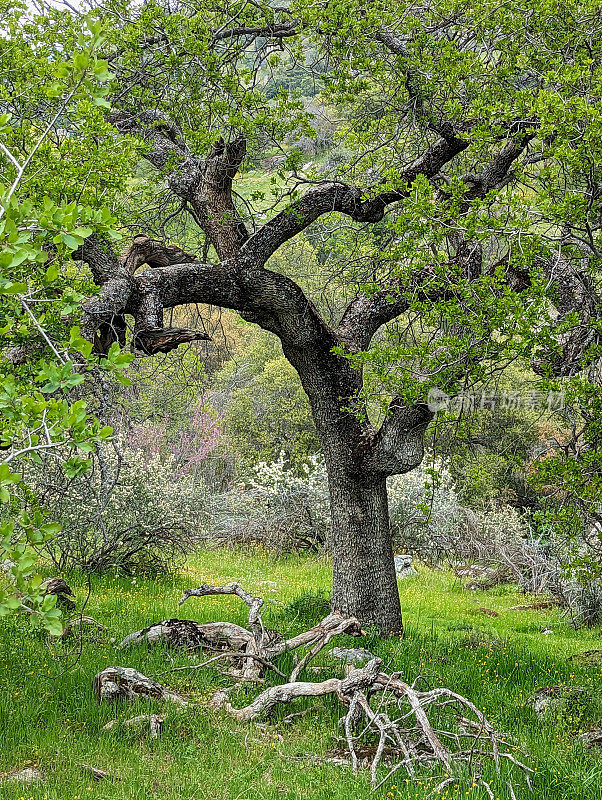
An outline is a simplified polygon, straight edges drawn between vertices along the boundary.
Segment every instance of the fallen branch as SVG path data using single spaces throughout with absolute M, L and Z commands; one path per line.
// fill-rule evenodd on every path
M 209 647 L 239 651 L 244 651 L 253 639 L 253 635 L 245 629 L 232 623 L 224 622 L 215 622 L 203 624 L 188 620 L 169 619 L 152 625 L 142 630 L 133 632 L 124 638 L 118 647 L 124 649 L 144 643 L 150 646 L 157 644 L 166 644 L 178 649 L 193 650 Z
M 331 615 L 320 623 L 319 630 L 311 629 L 322 634 L 316 643 L 298 663 L 291 674 L 289 681 L 292 682 L 296 681 L 300 673 L 307 665 L 326 645 L 332 638 L 340 634 L 347 633 L 352 630 L 355 631 L 359 623 L 353 619 L 339 617 L 339 615 Z
M 126 728 L 130 728 L 141 727 L 148 723 L 151 738 L 158 738 L 160 734 L 162 725 L 165 718 L 155 714 L 144 714 L 122 721 L 116 719 L 112 720 L 103 726 L 103 730 L 109 731 L 118 726 L 122 726 Z
M 187 701 L 178 694 L 134 669 L 115 666 L 109 666 L 95 676 L 93 682 L 94 689 L 99 703 L 106 702 L 112 703 L 118 700 L 132 701 L 140 697 L 149 697 L 154 699 L 170 701 L 180 706 L 188 706 Z
M 137 643 L 167 643 L 181 648 L 214 650 L 216 654 L 199 664 L 176 667 L 168 671 L 197 670 L 224 660 L 231 660 L 231 669 L 225 673 L 236 680 L 233 684 L 214 693 L 209 705 L 241 722 L 248 722 L 269 716 L 280 706 L 299 699 L 336 695 L 347 710 L 344 719 L 347 754 L 336 752 L 313 762 L 350 765 L 355 772 L 364 767 L 369 769 L 373 789 L 380 787 L 401 769 L 412 780 L 418 780 L 418 768 L 440 769 L 446 775 L 431 794 L 440 794 L 452 783 L 467 775 L 490 796 L 493 791 L 490 784 L 482 778 L 484 764 L 492 761 L 499 775 L 503 769 L 521 771 L 529 786 L 529 774 L 534 771 L 515 756 L 516 748 L 506 742 L 471 701 L 447 688 L 439 687 L 423 691 L 393 675 L 380 672 L 381 660 L 373 656 L 362 666 L 346 665 L 346 677 L 332 677 L 320 682 L 299 681 L 301 674 L 334 637 L 345 634 L 359 637 L 363 632 L 357 619 L 332 613 L 310 629 L 288 639 L 266 629 L 260 613 L 264 600 L 247 593 L 237 582 L 221 586 L 204 585 L 184 592 L 180 605 L 190 597 L 236 595 L 249 607 L 249 629 L 226 622 L 199 623 L 183 620 L 167 620 L 126 636 L 120 646 L 125 648 Z M 111 667 L 99 674 L 105 678 L 97 687 L 98 698 L 111 700 L 125 695 L 128 699 L 140 693 L 172 700 L 174 693 L 133 670 Z M 250 704 L 238 709 L 232 704 L 232 694 L 250 682 L 261 683 L 267 669 L 284 679 L 285 683 L 263 689 Z M 300 648 L 308 649 L 296 663 L 288 679 L 273 662 L 275 658 Z M 302 709 L 285 717 L 288 722 L 309 712 Z M 513 783 L 508 781 L 509 793 L 514 797 Z M 437 718 L 436 728 L 430 721 Z M 388 768 L 383 776 L 383 764 Z
M 92 766 L 87 764 L 81 764 L 82 769 L 91 774 L 94 780 L 99 781 L 111 776 L 109 772 Z
M 93 618 L 88 616 L 78 616 L 78 617 L 69 622 L 65 627 L 61 635 L 62 640 L 68 638 L 76 627 L 82 628 L 83 626 L 94 627 L 100 631 L 105 631 L 108 629 Z
M 419 766 L 439 767 L 447 776 L 431 794 L 440 793 L 464 771 L 489 794 L 492 786 L 481 778 L 483 763 L 492 760 L 499 775 L 503 760 L 513 769 L 521 771 L 529 784 L 529 774 L 534 771 L 505 749 L 516 750 L 502 738 L 476 706 L 466 698 L 446 688 L 419 691 L 397 677 L 380 672 L 380 659 L 374 658 L 362 668 L 352 668 L 344 679 L 331 678 L 319 683 L 291 682 L 265 689 L 248 706 L 238 709 L 229 701 L 229 690 L 218 690 L 210 701 L 213 709 L 224 709 L 229 715 L 242 722 L 248 722 L 272 714 L 277 707 L 297 699 L 335 694 L 348 709 L 344 721 L 348 757 L 338 753 L 326 759 L 330 763 L 350 766 L 356 773 L 360 767 L 369 768 L 373 789 L 383 786 L 398 770 L 405 770 L 410 779 L 416 779 Z M 450 729 L 436 730 L 430 722 L 426 709 L 434 709 L 439 720 L 444 717 Z M 386 760 L 389 767 L 385 775 L 379 778 L 379 769 Z M 442 737 L 450 742 L 444 744 Z
M 314 627 L 285 641 L 277 632 L 266 629 L 260 613 L 264 600 L 247 592 L 237 582 L 224 585 L 214 586 L 203 584 L 196 588 L 186 590 L 179 602 L 180 606 L 191 597 L 203 597 L 221 595 L 236 595 L 249 607 L 248 622 L 249 630 L 228 622 L 197 623 L 193 621 L 172 619 L 156 623 L 142 630 L 134 632 L 124 638 L 118 647 L 125 649 L 133 645 L 144 643 L 151 645 L 162 643 L 182 649 L 213 649 L 232 653 L 231 658 L 241 658 L 242 668 L 227 673 L 233 677 L 251 681 L 259 681 L 267 668 L 282 676 L 282 672 L 273 663 L 273 659 L 287 652 L 303 647 L 311 647 L 310 651 L 296 664 L 289 681 L 294 683 L 302 671 L 333 637 L 344 633 L 353 636 L 363 635 L 358 619 L 344 617 L 337 613 L 330 614 Z M 217 661 L 224 656 L 216 657 L 193 667 L 201 668 Z
M 278 704 L 288 703 L 297 698 L 322 696 L 335 693 L 340 696 L 348 695 L 359 689 L 367 688 L 373 685 L 378 675 L 378 670 L 381 663 L 379 659 L 374 659 L 363 668 L 354 670 L 344 679 L 332 678 L 320 683 L 295 682 L 271 687 L 267 689 L 255 698 L 251 704 L 241 709 L 236 709 L 230 704 L 224 691 L 219 689 L 212 697 L 211 706 L 215 709 L 224 708 L 230 715 L 238 720 L 247 722 L 270 714 Z
M 249 608 L 248 623 L 250 629 L 254 636 L 259 653 L 263 645 L 265 637 L 265 630 L 262 619 L 260 614 L 260 610 L 264 603 L 263 598 L 255 597 L 247 592 L 237 583 L 232 583 L 221 586 L 212 586 L 204 584 L 195 589 L 186 590 L 178 604 L 181 605 L 192 596 L 199 597 L 218 595 L 235 595 L 244 601 Z
M 205 667 L 225 658 L 240 658 L 241 654 L 235 651 L 225 651 L 215 656 L 200 664 L 176 667 L 166 671 L 167 673 L 190 670 L 194 671 Z M 286 675 L 271 662 L 260 656 L 246 652 L 244 655 L 244 659 L 251 659 L 256 661 L 264 667 L 273 671 L 281 677 L 286 679 Z

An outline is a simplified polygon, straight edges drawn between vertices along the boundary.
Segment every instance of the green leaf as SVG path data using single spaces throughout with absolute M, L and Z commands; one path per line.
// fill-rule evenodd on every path
M 0 278 L 0 294 L 10 295 L 23 293 L 27 291 L 27 284 L 20 282 L 11 282 Z
M 45 278 L 48 283 L 55 281 L 59 277 L 59 273 L 58 268 L 54 265 L 50 265 L 46 271 Z
M 50 635 L 59 636 L 63 633 L 63 627 L 60 621 L 60 612 L 57 608 L 43 615 L 42 622 L 44 628 Z
M 62 241 L 72 250 L 75 250 L 82 244 L 83 240 L 79 237 L 70 234 L 62 233 L 61 236 Z
M 43 613 L 47 612 L 51 610 L 56 607 L 57 601 L 57 595 L 53 594 L 47 594 L 44 598 L 40 607 L 41 612 Z

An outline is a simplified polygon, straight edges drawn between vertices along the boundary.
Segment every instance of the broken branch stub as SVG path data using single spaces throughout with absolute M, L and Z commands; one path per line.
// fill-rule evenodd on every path
M 106 702 L 112 703 L 119 700 L 132 701 L 142 697 L 169 701 L 184 707 L 188 705 L 187 701 L 178 694 L 134 669 L 116 666 L 109 666 L 95 676 L 93 682 L 95 693 L 99 703 Z
M 151 328 L 141 329 L 136 332 L 133 341 L 133 345 L 134 349 L 138 349 L 148 355 L 153 355 L 160 352 L 165 353 L 177 348 L 179 345 L 195 341 L 211 341 L 211 337 L 203 331 L 178 327 L 172 327 L 170 328 Z

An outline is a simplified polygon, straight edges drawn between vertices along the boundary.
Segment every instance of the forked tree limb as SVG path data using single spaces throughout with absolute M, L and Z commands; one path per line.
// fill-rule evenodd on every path
M 316 643 L 297 664 L 293 670 L 289 679 L 290 682 L 295 682 L 302 671 L 328 643 L 334 637 L 344 633 L 348 633 L 351 629 L 355 630 L 355 620 L 351 621 L 347 618 L 343 618 L 336 624 L 332 627 L 324 624 L 328 618 L 320 623 L 320 628 L 324 631 L 321 637 Z
M 194 589 L 187 590 L 179 601 L 179 606 L 192 596 L 199 597 L 222 595 L 234 595 L 242 599 L 249 608 L 248 624 L 254 640 L 248 643 L 244 652 L 254 655 L 260 656 L 269 660 L 265 649 L 267 637 L 260 610 L 264 603 L 263 598 L 255 597 L 247 592 L 237 583 L 232 583 L 227 585 L 215 586 L 204 584 Z M 245 662 L 243 674 L 246 679 L 256 679 L 260 677 L 261 670 L 256 660 L 251 658 Z
M 195 589 L 187 589 L 178 604 L 182 605 L 185 601 L 191 597 L 202 597 L 216 595 L 235 595 L 242 599 L 249 608 L 248 624 L 256 639 L 259 648 L 265 636 L 265 631 L 261 617 L 260 610 L 264 603 L 263 598 L 255 597 L 247 592 L 237 583 L 233 583 L 216 587 L 207 584 L 203 584 Z
M 276 643 L 268 648 L 269 654 L 273 657 L 300 647 L 314 645 L 327 636 L 332 639 L 332 635 L 346 634 L 352 636 L 360 636 L 364 634 L 359 620 L 353 617 L 347 617 L 335 612 L 330 614 L 314 627 L 283 642 Z
M 456 765 L 462 765 L 488 793 L 492 786 L 481 778 L 481 766 L 484 761 L 493 761 L 497 773 L 501 773 L 501 761 L 506 760 L 512 768 L 521 769 L 528 783 L 531 768 L 517 759 L 512 752 L 500 751 L 500 745 L 512 750 L 512 746 L 505 742 L 474 703 L 449 689 L 437 688 L 427 691 L 419 691 L 397 677 L 379 672 L 380 659 L 375 658 L 362 668 L 354 669 L 343 679 L 332 678 L 318 683 L 292 681 L 266 689 L 244 708 L 235 708 L 229 698 L 230 690 L 217 690 L 209 704 L 215 709 L 223 709 L 238 721 L 249 722 L 271 714 L 279 704 L 287 704 L 297 699 L 335 694 L 349 708 L 344 720 L 349 759 L 335 758 L 336 763 L 349 763 L 356 772 L 361 764 L 366 763 L 365 752 L 372 751 L 369 762 L 372 786 L 378 788 L 400 769 L 405 769 L 410 778 L 415 777 L 419 765 L 439 765 L 447 774 L 456 772 Z M 436 731 L 426 713 L 431 706 L 454 719 L 457 730 Z M 397 753 L 399 759 L 379 781 L 379 768 L 385 755 L 390 759 Z M 377 744 L 358 748 L 358 743 L 364 735 L 377 736 Z M 457 778 L 457 774 L 445 778 L 434 792 L 441 791 Z M 362 732 L 356 735 L 352 731 L 358 720 L 358 712 L 366 723 L 358 725 Z M 371 707 L 370 698 L 378 696 L 377 709 Z M 450 746 L 446 746 L 441 739 L 443 735 L 450 738 Z M 474 718 L 467 718 L 466 713 L 472 714 Z

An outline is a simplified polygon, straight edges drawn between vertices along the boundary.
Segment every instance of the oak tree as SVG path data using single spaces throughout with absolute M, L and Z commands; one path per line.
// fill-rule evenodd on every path
M 403 630 L 387 508 L 387 477 L 414 469 L 423 459 L 425 434 L 436 413 L 427 398 L 434 388 L 450 392 L 513 359 L 526 359 L 545 380 L 578 375 L 596 358 L 599 338 L 599 299 L 597 287 L 600 235 L 602 19 L 593 0 L 567 4 L 448 0 L 420 3 L 344 0 L 277 4 L 237 0 L 108 3 L 98 9 L 110 29 L 105 55 L 114 74 L 108 116 L 115 133 L 104 140 L 106 148 L 135 143 L 147 166 L 138 170 L 138 190 L 122 210 L 121 222 L 137 234 L 120 256 L 99 236 L 91 235 L 76 253 L 90 268 L 99 292 L 86 301 L 81 330 L 100 354 L 125 341 L 130 326 L 133 349 L 150 356 L 205 337 L 204 332 L 165 324 L 165 311 L 189 304 L 210 304 L 231 310 L 278 337 L 308 396 L 328 472 L 333 532 L 333 608 L 390 632 Z M 294 91 L 274 84 L 273 71 L 279 62 L 310 75 L 336 122 L 336 137 L 348 161 L 305 166 L 293 143 L 300 132 L 312 135 L 312 120 Z M 329 308 L 281 266 L 292 238 L 319 236 L 337 244 L 323 263 L 323 283 L 337 279 L 344 302 Z M 251 164 L 269 146 L 285 154 L 272 205 L 263 189 L 239 191 Z M 177 215 L 188 220 L 180 245 L 165 240 L 165 219 Z M 376 417 L 371 401 L 376 392 L 388 399 Z

